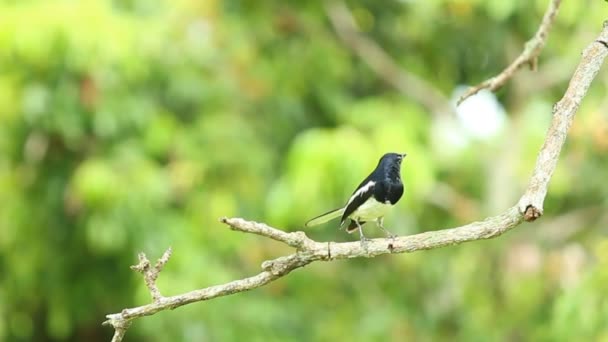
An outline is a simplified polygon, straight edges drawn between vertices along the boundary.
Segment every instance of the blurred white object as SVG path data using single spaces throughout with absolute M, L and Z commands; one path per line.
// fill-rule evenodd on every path
M 500 133 L 505 124 L 506 118 L 506 114 L 504 108 L 493 93 L 485 89 L 483 89 L 476 94 L 468 98 L 459 105 L 456 109 L 456 113 L 460 122 L 469 135 L 474 138 L 486 140 L 493 137 Z M 452 102 L 456 103 L 457 99 L 469 88 L 466 86 L 458 86 L 455 90 L 452 96 Z
M 464 101 L 460 106 L 456 107 L 456 101 L 464 92 L 469 87 L 465 86 L 458 86 L 454 91 L 450 100 L 453 106 L 456 116 L 446 115 L 436 117 L 433 123 L 432 131 L 434 146 L 437 153 L 441 154 L 441 158 L 448 158 L 457 156 L 459 152 L 466 148 L 472 143 L 479 141 L 489 140 L 500 134 L 506 124 L 507 117 L 504 108 L 498 101 L 493 93 L 487 90 L 483 90 Z

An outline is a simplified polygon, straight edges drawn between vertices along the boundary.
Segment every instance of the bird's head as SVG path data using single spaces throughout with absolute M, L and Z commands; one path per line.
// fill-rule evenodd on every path
M 390 165 L 395 164 L 400 165 L 402 161 L 406 156 L 408 154 L 404 153 L 385 153 L 381 158 L 379 162 L 381 164 L 386 164 Z
M 400 178 L 399 173 L 400 173 L 401 165 L 403 158 L 407 155 L 404 153 L 387 153 L 382 156 L 380 160 L 378 165 L 377 170 L 381 170 L 391 177 Z

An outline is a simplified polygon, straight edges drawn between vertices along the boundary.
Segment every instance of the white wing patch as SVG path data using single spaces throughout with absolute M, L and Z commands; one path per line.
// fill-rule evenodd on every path
M 360 188 L 351 196 L 349 200 L 345 206 L 346 207 L 357 197 L 369 190 L 369 189 L 375 185 L 375 182 L 373 181 L 369 181 L 369 182 Z

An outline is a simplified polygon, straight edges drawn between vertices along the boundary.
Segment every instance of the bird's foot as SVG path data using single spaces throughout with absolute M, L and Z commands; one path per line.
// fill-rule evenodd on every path
M 362 248 L 367 249 L 367 247 L 369 243 L 371 240 L 368 238 L 362 235 L 361 234 L 360 241 Z
M 378 226 L 385 234 L 387 238 L 391 239 L 395 239 L 398 235 L 392 233 L 385 228 L 384 227 L 383 225 L 379 224 Z

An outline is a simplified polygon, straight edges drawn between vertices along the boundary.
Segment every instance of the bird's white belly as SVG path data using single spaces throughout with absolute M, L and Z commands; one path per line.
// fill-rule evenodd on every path
M 379 218 L 385 216 L 392 207 L 391 203 L 381 203 L 372 197 L 365 202 L 350 215 L 350 217 L 355 219 L 358 221 L 374 221 Z

